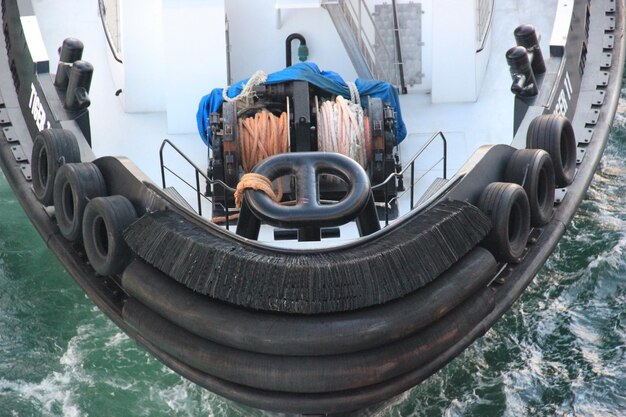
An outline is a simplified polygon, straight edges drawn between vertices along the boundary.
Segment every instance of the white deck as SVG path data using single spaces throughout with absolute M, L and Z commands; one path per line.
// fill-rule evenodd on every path
M 119 98 L 115 96 L 116 87 L 109 71 L 108 56 L 110 52 L 103 32 L 96 1 L 52 0 L 38 0 L 33 3 L 50 61 L 50 68 L 54 73 L 58 60 L 57 50 L 64 38 L 71 36 L 81 39 L 85 44 L 84 58 L 92 63 L 95 68 L 90 95 L 92 102 L 90 110 L 94 153 L 99 156 L 106 155 L 127 156 L 157 184 L 161 183 L 158 150 L 164 138 L 168 138 L 184 151 L 202 170 L 207 168 L 207 148 L 195 132 L 187 134 L 167 134 L 167 116 L 165 112 L 138 113 L 124 113 Z M 541 10 L 533 10 L 531 0 L 503 0 L 496 3 L 491 33 L 492 43 L 488 69 L 477 101 L 466 103 L 432 104 L 429 92 L 414 92 L 401 96 L 402 113 L 409 133 L 402 146 L 401 155 L 403 160 L 410 158 L 426 139 L 440 129 L 448 138 L 448 177 L 452 176 L 479 145 L 511 142 L 513 131 L 513 96 L 509 91 L 511 80 L 505 58 L 505 51 L 514 45 L 513 30 L 518 24 L 529 23 L 535 25 L 541 35 L 541 44 L 544 55 L 548 60 L 548 42 L 552 28 L 557 0 L 544 1 Z M 180 189 L 181 193 L 195 206 L 195 196 L 188 190 Z M 207 85 L 205 91 L 198 91 L 198 99 L 213 88 L 222 85 Z M 187 166 L 181 165 L 180 170 L 188 179 L 192 173 Z M 336 59 L 343 67 L 348 57 L 342 56 Z M 271 71 L 281 67 L 284 59 L 281 54 L 280 60 Z M 178 162 L 168 158 L 167 164 L 176 168 Z M 254 60 L 249 51 L 245 51 L 248 61 Z M 205 43 L 197 48 L 206 49 L 210 44 Z M 195 122 L 195 112 L 187 116 Z M 272 28 L 277 24 L 273 21 L 267 24 Z M 321 69 L 335 70 L 321 65 Z M 422 189 L 429 185 L 423 182 Z M 65 10 L 71 10 L 69 17 Z

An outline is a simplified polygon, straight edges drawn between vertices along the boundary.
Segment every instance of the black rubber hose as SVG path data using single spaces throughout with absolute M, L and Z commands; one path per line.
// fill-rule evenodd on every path
M 231 348 L 211 342 L 194 335 L 163 318 L 132 298 L 124 305 L 123 319 L 148 341 L 190 366 L 219 378 L 246 386 L 272 391 L 303 393 L 324 393 L 358 388 L 380 383 L 425 365 L 457 342 L 493 309 L 491 288 L 486 288 L 467 300 L 444 318 L 420 332 L 405 339 L 373 349 L 352 354 L 301 357 L 259 354 Z
M 403 298 L 381 305 L 351 312 L 308 316 L 255 311 L 228 304 L 196 293 L 163 274 L 140 260 L 136 260 L 123 272 L 122 285 L 129 294 L 160 315 L 181 327 L 201 337 L 223 345 L 254 352 L 281 355 L 306 355 L 310 356 L 346 353 L 369 349 L 401 339 L 438 320 L 491 280 L 496 273 L 496 261 L 486 249 L 477 247 L 433 282 Z

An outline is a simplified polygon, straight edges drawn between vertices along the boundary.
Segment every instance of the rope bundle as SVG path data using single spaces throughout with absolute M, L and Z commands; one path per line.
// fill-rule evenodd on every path
M 260 111 L 253 117 L 243 119 L 239 119 L 239 138 L 240 156 L 241 162 L 244 172 L 250 172 L 253 167 L 259 162 L 270 156 L 288 152 L 289 148 L 288 135 L 288 127 L 287 114 L 284 112 L 278 117 L 267 111 Z
M 368 155 L 371 151 L 366 137 L 364 123 L 365 118 L 363 110 L 360 105 L 348 101 L 341 96 L 337 96 L 336 101 L 326 101 L 322 103 L 318 117 L 318 150 L 329 152 L 337 152 L 350 157 L 359 163 L 363 168 L 367 168 Z
M 229 102 L 241 100 L 250 101 L 254 94 L 254 87 L 264 83 L 267 79 L 267 74 L 263 71 L 259 70 L 254 73 L 243 87 L 241 92 L 237 96 L 230 98 L 227 93 L 230 87 L 222 89 L 222 97 L 224 101 Z

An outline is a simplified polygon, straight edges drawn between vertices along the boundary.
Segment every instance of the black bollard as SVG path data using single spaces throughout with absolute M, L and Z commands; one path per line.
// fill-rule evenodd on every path
M 69 75 L 71 64 L 81 59 L 84 48 L 84 44 L 79 40 L 75 38 L 67 38 L 63 41 L 63 45 L 59 49 L 60 56 L 54 83 L 56 87 L 65 90 L 68 85 Z
M 90 105 L 90 100 L 88 94 L 92 78 L 94 68 L 90 62 L 79 60 L 72 65 L 69 78 L 65 100 L 65 107 L 69 110 L 77 110 L 85 108 Z
M 510 70 L 513 82 L 510 90 L 517 95 L 523 97 L 530 97 L 538 94 L 538 89 L 533 71 L 531 66 L 530 61 L 526 48 L 521 46 L 517 46 L 509 49 L 506 53 L 506 57 Z
M 544 73 L 546 70 L 544 59 L 540 48 L 537 33 L 533 25 L 525 24 L 517 27 L 514 31 L 514 35 L 517 45 L 525 48 L 532 55 L 531 62 L 533 73 L 536 75 Z

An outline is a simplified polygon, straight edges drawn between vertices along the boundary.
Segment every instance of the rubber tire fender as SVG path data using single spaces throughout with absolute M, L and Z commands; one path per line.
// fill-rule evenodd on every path
M 483 246 L 490 250 L 496 259 L 501 262 L 520 263 L 527 241 L 530 228 L 530 210 L 528 198 L 523 188 L 517 184 L 501 182 L 495 182 L 488 185 L 482 193 L 478 203 L 479 208 L 489 216 L 492 222 L 492 229 L 482 242 Z
M 505 181 L 521 185 L 524 189 L 529 200 L 531 225 L 537 227 L 547 224 L 551 219 L 553 214 L 555 191 L 555 177 L 552 159 L 546 151 L 539 149 L 521 149 L 514 152 L 509 160 L 505 170 Z
M 31 155 L 32 183 L 34 193 L 36 197 L 43 205 L 48 206 L 53 205 L 53 194 L 55 177 L 59 169 L 63 164 L 80 162 L 80 151 L 77 140 L 72 132 L 64 129 L 59 129 L 51 128 L 39 132 L 36 136 Z
M 113 275 L 121 272 L 129 264 L 131 257 L 131 251 L 128 247 L 123 237 L 123 230 L 137 219 L 136 209 L 126 197 L 119 195 L 105 197 L 97 197 L 91 200 L 86 206 L 83 218 L 83 240 L 85 251 L 89 261 L 96 272 L 101 275 Z
M 539 115 L 531 121 L 527 133 L 527 148 L 542 149 L 548 152 L 551 156 L 554 168 L 555 178 L 556 187 L 564 187 L 570 184 L 573 180 L 576 172 L 577 144 L 573 128 L 570 121 L 565 116 L 552 114 Z
M 85 163 L 68 163 L 60 167 L 55 178 L 53 197 L 57 224 L 62 235 L 70 241 L 76 241 L 82 238 L 82 226 L 84 210 L 89 201 L 94 198 L 106 195 L 106 186 L 104 178 L 98 167 L 93 163 L 87 162 Z

